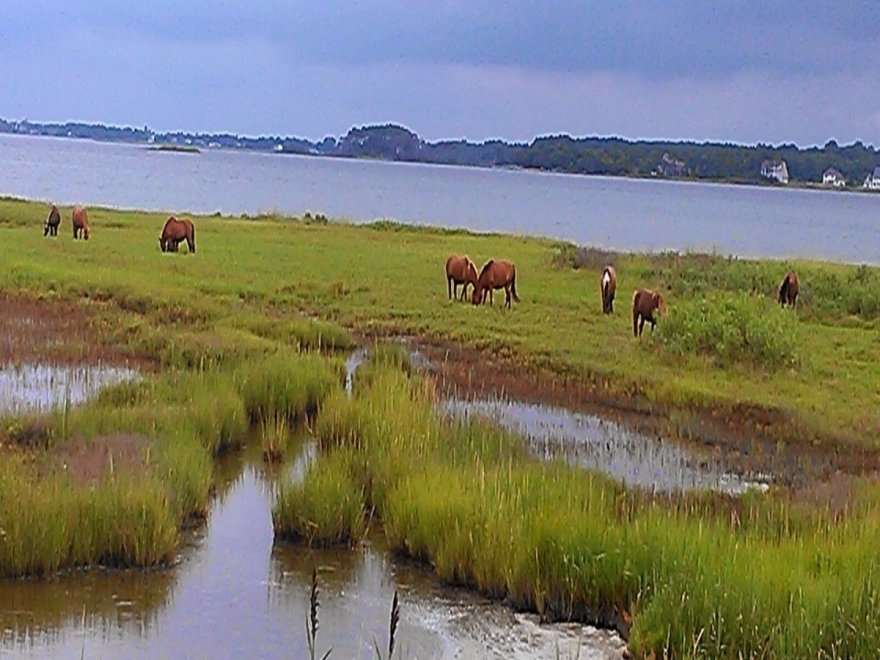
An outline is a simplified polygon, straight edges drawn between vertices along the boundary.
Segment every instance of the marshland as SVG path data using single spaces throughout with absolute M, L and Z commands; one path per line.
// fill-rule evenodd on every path
M 374 644 L 386 649 L 392 594 L 398 590 L 402 609 L 394 657 L 442 656 L 450 652 L 557 657 L 617 654 L 722 657 L 875 656 L 880 646 L 876 545 L 880 537 L 878 485 L 880 269 L 824 262 L 738 259 L 698 253 L 618 253 L 547 239 L 378 223 L 355 225 L 313 217 L 194 215 L 199 254 L 161 253 L 156 240 L 168 214 L 89 207 L 90 241 L 42 237 L 45 203 L 0 200 L 0 357 L 7 373 L 46 373 L 62 383 L 48 402 L 34 396 L 2 413 L 0 461 L 0 625 L 4 647 L 35 655 L 161 654 L 203 622 L 243 622 L 216 636 L 219 647 L 305 654 L 308 583 L 315 568 L 321 601 L 317 650 L 335 649 L 331 657 L 375 657 Z M 442 264 L 453 253 L 514 261 L 520 300 L 510 309 L 448 301 Z M 634 340 L 628 302 L 635 287 L 661 288 L 670 311 L 654 331 Z M 613 315 L 602 314 L 598 275 L 609 262 L 617 269 L 618 297 Z M 795 268 L 802 288 L 796 309 L 781 309 L 775 298 L 782 275 Z M 624 453 L 649 476 L 655 463 L 667 472 L 697 476 L 657 481 L 608 467 Z M 470 634 L 447 625 L 457 617 L 478 621 Z M 95 373 L 87 389 L 69 374 Z M 532 416 L 516 423 L 515 408 Z

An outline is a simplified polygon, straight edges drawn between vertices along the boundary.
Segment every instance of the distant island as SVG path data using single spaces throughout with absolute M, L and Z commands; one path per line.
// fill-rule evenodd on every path
M 289 154 L 486 167 L 516 168 L 576 174 L 620 176 L 773 185 L 799 185 L 880 189 L 880 150 L 859 141 L 843 146 L 831 139 L 822 147 L 801 148 L 794 144 L 773 145 L 760 143 L 754 146 L 724 143 L 685 141 L 634 141 L 613 137 L 590 137 L 576 138 L 566 135 L 540 136 L 528 143 L 493 140 L 478 142 L 459 140 L 426 141 L 407 128 L 392 124 L 355 127 L 339 138 L 329 136 L 317 142 L 295 137 L 271 136 L 249 137 L 226 133 L 155 132 L 146 126 L 139 128 L 70 122 L 59 124 L 0 119 L 0 133 L 50 136 L 145 144 L 161 150 L 196 152 L 202 149 L 239 149 Z
M 185 144 L 162 143 L 160 144 L 154 144 L 147 147 L 149 150 L 156 151 L 172 152 L 196 154 L 200 153 L 201 150 L 198 146 Z

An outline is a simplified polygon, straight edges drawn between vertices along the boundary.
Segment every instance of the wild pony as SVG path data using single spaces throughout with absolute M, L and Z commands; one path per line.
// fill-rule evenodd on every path
M 640 337 L 642 333 L 644 325 L 646 321 L 650 323 L 652 332 L 656 323 L 654 313 L 659 310 L 661 316 L 666 315 L 667 309 L 664 301 L 660 293 L 656 290 L 651 291 L 641 288 L 634 292 L 632 300 L 633 332 L 635 337 Z
M 797 274 L 793 271 L 789 271 L 785 276 L 779 290 L 779 302 L 783 307 L 787 304 L 793 307 L 795 307 L 799 289 Z
M 58 228 L 61 222 L 61 216 L 57 206 L 52 205 L 44 225 L 44 236 L 57 236 Z
M 496 289 L 504 288 L 506 296 L 505 306 L 511 308 L 511 299 L 519 302 L 515 284 L 516 276 L 515 266 L 511 261 L 489 259 L 481 270 L 473 292 L 472 301 L 475 306 L 484 303 L 488 292 L 492 304 L 493 292 Z
M 73 208 L 72 214 L 73 236 L 74 239 L 83 238 L 84 240 L 88 240 L 90 235 L 90 231 L 87 210 L 83 207 L 78 205 Z
M 179 243 L 184 240 L 186 241 L 190 252 L 194 254 L 196 250 L 195 241 L 195 232 L 193 223 L 189 220 L 185 219 L 178 219 L 172 216 L 165 221 L 159 240 L 160 247 L 162 252 L 177 252 Z
M 603 313 L 608 314 L 613 313 L 613 303 L 616 290 L 617 281 L 615 268 L 609 265 L 604 268 L 600 280 L 600 285 Z
M 448 288 L 448 295 L 450 300 L 454 296 L 458 299 L 457 289 L 458 285 L 463 284 L 461 300 L 465 300 L 467 292 L 468 285 L 476 287 L 478 277 L 475 265 L 466 255 L 462 256 L 452 255 L 447 259 L 445 269 Z

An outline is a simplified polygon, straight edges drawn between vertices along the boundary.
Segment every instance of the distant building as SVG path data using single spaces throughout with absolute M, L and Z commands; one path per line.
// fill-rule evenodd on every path
M 773 179 L 781 183 L 786 184 L 789 182 L 789 176 L 786 162 L 781 159 L 766 159 L 761 166 L 761 176 L 766 178 Z
M 874 190 L 880 189 L 880 166 L 874 168 L 873 172 L 867 176 L 864 182 L 863 187 Z
M 846 184 L 844 176 L 839 171 L 834 168 L 829 168 L 824 171 L 822 181 L 823 185 L 837 187 L 844 187 Z
M 664 177 L 680 177 L 690 175 L 690 170 L 684 161 L 675 158 L 667 152 L 663 154 L 660 164 L 657 166 L 657 172 Z

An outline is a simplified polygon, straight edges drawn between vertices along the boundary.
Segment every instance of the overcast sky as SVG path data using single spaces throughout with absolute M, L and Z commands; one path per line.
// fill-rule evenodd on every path
M 722 141 L 821 144 L 832 138 L 843 144 L 858 140 L 880 146 L 880 2 L 718 1 L 458 0 L 374 0 L 367 2 L 328 0 L 261 0 L 257 2 L 157 0 L 135 4 L 113 0 L 72 3 L 68 0 L 5 0 L 0 21 L 0 117 L 52 122 L 74 120 L 175 130 L 293 135 L 314 139 L 343 134 L 354 125 L 391 122 L 403 124 L 428 139 L 454 138 L 528 140 L 547 133 Z

